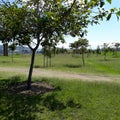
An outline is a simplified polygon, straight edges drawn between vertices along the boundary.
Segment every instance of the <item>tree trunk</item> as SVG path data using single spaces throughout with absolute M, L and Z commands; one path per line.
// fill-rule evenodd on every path
M 84 55 L 84 51 L 82 47 L 82 58 L 83 66 L 85 66 Z
M 46 65 L 45 62 L 46 59 L 44 58 L 46 58 L 44 53 L 43 55 L 43 67 L 45 68 Z
M 28 76 L 27 87 L 28 90 L 31 89 L 31 85 L 32 75 L 34 63 L 35 58 L 35 54 L 36 50 L 32 50 L 31 62 Z
M 46 57 L 46 67 L 48 67 L 48 54 Z
M 53 66 L 52 65 L 51 61 L 52 61 L 51 57 L 50 55 L 49 62 L 49 67 Z
M 106 53 L 104 56 L 104 60 L 106 60 Z
M 13 61 L 13 50 L 12 52 L 12 63 Z
M 51 67 L 51 56 L 52 58 L 51 54 L 52 55 L 51 51 L 52 53 L 51 49 L 51 46 L 49 46 L 49 67 Z
M 8 43 L 4 43 L 3 46 L 3 54 L 4 56 L 8 56 Z

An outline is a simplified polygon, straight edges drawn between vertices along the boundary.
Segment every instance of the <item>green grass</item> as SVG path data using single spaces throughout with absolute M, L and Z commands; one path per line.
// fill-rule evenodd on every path
M 118 53 L 118 56 L 113 56 L 112 53 L 110 53 L 107 55 L 107 59 L 105 62 L 104 57 L 102 54 L 98 56 L 97 56 L 94 54 L 93 54 L 88 57 L 85 54 L 85 63 L 86 63 L 85 67 L 82 66 L 82 62 L 81 57 L 82 56 L 78 55 L 74 57 L 73 58 L 71 54 L 63 54 L 57 55 L 54 57 L 52 57 L 52 66 L 54 67 L 49 68 L 45 68 L 46 70 L 50 69 L 51 70 L 55 70 L 67 72 L 78 73 L 96 74 L 105 75 L 120 75 L 120 53 Z M 14 60 L 13 64 L 12 61 L 11 56 L 8 57 L 0 56 L 0 66 L 3 67 L 27 67 L 29 68 L 31 56 L 29 55 L 14 55 Z M 43 56 L 41 55 L 36 55 L 35 64 L 35 65 L 38 69 L 39 67 L 43 69 Z
M 53 59 L 53 63 L 54 67 L 52 68 L 50 68 L 48 69 L 57 70 L 77 73 L 81 73 L 96 74 L 110 74 L 119 75 L 120 73 L 120 66 L 119 68 L 120 64 L 120 57 L 114 58 L 113 57 L 109 55 L 108 59 L 106 60 L 108 61 L 104 61 L 103 58 L 103 56 L 101 55 L 97 57 L 95 56 L 97 55 L 91 55 L 90 57 L 86 57 L 85 55 L 85 65 L 86 63 L 85 68 L 82 64 L 81 56 L 80 55 L 75 57 L 73 57 L 70 55 L 60 55 L 54 58 Z
M 0 56 L 0 66 L 3 67 L 28 67 L 30 64 L 30 55 L 14 55 L 13 62 L 12 61 L 12 57 L 10 56 Z
M 64 80 L 52 78 L 51 79 L 47 78 L 34 78 L 33 81 L 45 81 L 50 83 L 55 86 L 55 90 L 51 92 L 45 94 L 39 95 L 21 95 L 10 93 L 7 89 L 8 86 L 17 82 L 21 82 L 26 80 L 26 76 L 14 76 L 9 72 L 0 72 L 0 120 L 120 120 L 120 83 L 104 82 L 91 82 L 74 80 L 68 79 L 70 80 Z M 53 70 L 66 72 L 79 73 L 93 74 L 98 75 L 96 74 L 109 75 L 120 75 L 120 54 L 116 58 L 109 53 L 106 62 L 103 58 L 103 54 L 96 57 L 96 55 L 92 55 L 89 57 L 85 57 L 86 66 L 84 67 L 82 66 L 81 55 L 73 57 L 70 55 L 61 55 L 56 56 L 52 58 L 52 63 L 53 67 L 50 68 L 42 68 L 43 65 L 43 55 L 36 55 L 35 66 L 40 67 L 43 69 L 49 70 Z M 30 61 L 30 55 L 15 55 L 13 64 L 12 61 L 11 56 L 8 57 L 0 56 L 0 67 L 29 67 Z M 38 69 L 40 68 L 35 68 Z
M 7 91 L 6 90 L 6 89 L 8 85 L 17 81 L 25 81 L 25 76 L 19 76 L 11 77 L 11 79 L 8 75 L 6 78 L 3 74 L 0 78 L 0 120 L 120 120 L 120 84 L 115 83 L 95 82 L 87 82 L 79 81 L 54 79 L 40 78 L 35 78 L 34 81 L 36 80 L 49 82 L 50 84 L 54 85 L 55 89 L 54 91 L 41 95 L 21 95 L 13 94 Z

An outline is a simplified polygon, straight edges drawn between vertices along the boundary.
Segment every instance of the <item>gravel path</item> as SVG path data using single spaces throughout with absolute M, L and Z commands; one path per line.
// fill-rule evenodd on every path
M 83 80 L 90 81 L 103 81 L 114 82 L 112 81 L 116 82 L 120 82 L 120 77 L 119 75 L 115 76 L 110 75 L 108 76 L 100 76 L 88 74 L 83 74 L 71 73 L 65 72 L 55 71 L 42 69 L 38 68 L 40 69 L 37 68 L 37 69 L 34 68 L 33 72 L 33 76 L 37 76 L 38 78 L 38 76 L 45 77 L 54 78 L 69 79 Z M 15 68 L 11 67 L 13 68 L 7 67 L 0 67 L 0 72 L 8 72 L 8 70 L 11 74 L 13 73 L 18 74 L 22 74 L 27 75 L 28 73 L 28 68 Z

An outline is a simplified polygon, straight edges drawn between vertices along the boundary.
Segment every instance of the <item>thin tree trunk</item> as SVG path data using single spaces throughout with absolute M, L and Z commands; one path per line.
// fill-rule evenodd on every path
M 51 56 L 52 52 L 51 54 L 52 50 L 51 52 L 51 46 L 49 46 L 49 67 L 51 67 Z
M 46 56 L 46 67 L 48 67 L 48 56 Z
M 29 70 L 28 78 L 27 83 L 27 88 L 28 90 L 31 89 L 31 85 L 32 77 L 33 70 L 35 58 L 35 54 L 37 49 L 38 49 L 40 42 L 43 38 L 43 36 L 40 40 L 39 38 L 39 34 L 38 33 L 37 39 L 37 43 L 35 48 L 33 49 L 28 43 L 28 46 L 31 50 L 32 51 L 31 62 Z
M 52 62 L 51 64 L 52 59 L 51 61 L 51 57 L 50 55 L 49 62 L 49 66 L 51 67 Z
M 46 61 L 46 57 L 45 53 L 46 55 L 45 51 L 45 47 L 43 50 L 43 65 L 44 69 L 46 66 L 45 61 Z
M 36 50 L 32 50 L 31 62 L 29 71 L 27 84 L 27 89 L 31 89 L 31 85 L 32 75 L 34 63 L 35 58 L 35 54 Z
M 12 52 L 12 63 L 13 61 L 13 50 Z
M 104 56 L 104 60 L 106 60 L 106 53 Z
M 104 60 L 106 60 L 106 51 L 104 54 Z
M 82 56 L 83 66 L 85 66 L 84 55 L 84 53 L 82 53 Z
M 82 48 L 82 58 L 83 66 L 85 66 L 84 55 L 84 50 L 83 49 L 85 48 Z
M 45 66 L 45 58 L 46 58 L 44 53 L 43 58 L 43 66 L 45 69 L 46 64 Z
M 8 56 L 8 43 L 4 43 L 3 46 L 3 54 L 4 56 Z

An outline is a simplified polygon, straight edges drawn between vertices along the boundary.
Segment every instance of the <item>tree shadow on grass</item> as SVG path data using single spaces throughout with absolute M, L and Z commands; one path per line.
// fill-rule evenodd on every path
M 37 104 L 39 104 L 41 100 L 41 95 L 35 95 L 37 96 L 33 95 L 31 96 L 29 95 L 24 95 L 12 93 L 12 92 L 7 89 L 13 84 L 16 85 L 20 82 L 22 82 L 18 80 L 20 79 L 17 79 L 16 78 L 16 83 L 13 78 L 11 82 L 11 78 L 10 79 L 6 79 L 0 80 L 0 119 L 3 120 L 3 119 L 8 120 L 35 120 L 35 115 L 34 113 L 37 109 L 38 111 Z M 42 111 L 41 108 L 40 110 Z
M 58 110 L 62 110 L 68 108 L 66 107 L 75 108 L 81 108 L 81 105 L 77 103 L 75 103 L 73 99 L 68 99 L 68 102 L 67 100 L 66 104 L 56 98 L 56 94 L 52 94 L 50 95 L 49 95 L 45 98 L 43 99 L 42 104 L 50 110 L 53 111 Z
M 55 89 L 55 91 L 47 94 L 48 95 L 40 94 L 16 94 L 10 91 L 8 91 L 8 87 L 15 83 L 17 86 L 20 81 L 19 77 L 15 77 L 13 80 L 13 77 L 11 82 L 10 79 L 6 79 L 0 80 L 0 120 L 4 120 L 2 119 L 9 120 L 37 120 L 37 114 L 41 115 L 46 113 L 46 110 L 53 111 L 66 109 L 68 107 L 77 107 L 78 105 L 79 104 L 75 104 L 75 102 L 71 100 L 66 103 L 68 104 L 66 104 L 61 101 L 57 99 L 56 95 L 59 89 Z M 15 80 L 17 81 L 14 81 Z
M 1 61 L 1 62 L 6 64 L 11 63 L 11 61 Z
M 35 120 L 35 114 L 34 114 L 36 110 L 38 111 L 37 105 L 39 102 L 41 98 L 40 96 L 23 96 L 11 94 L 3 92 L 2 95 L 0 92 L 1 101 L 0 99 L 1 104 L 0 102 L 1 105 L 0 110 L 0 116 L 1 120 L 3 119 L 14 120 Z M 41 112 L 42 112 L 42 109 L 38 110 Z
M 81 68 L 83 66 L 81 65 L 70 64 L 66 64 L 63 66 L 70 68 Z
M 66 108 L 66 107 L 62 102 L 57 99 L 56 98 L 56 94 L 52 94 L 47 96 L 43 99 L 42 104 L 46 107 L 51 111 L 60 110 L 62 110 Z

